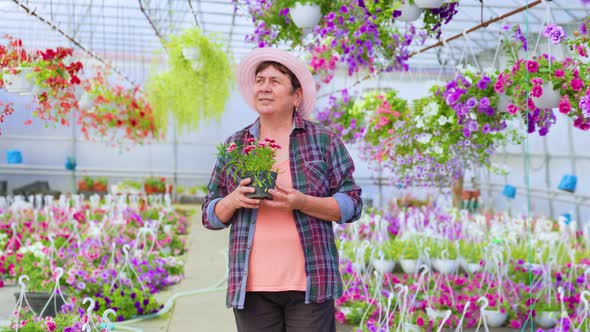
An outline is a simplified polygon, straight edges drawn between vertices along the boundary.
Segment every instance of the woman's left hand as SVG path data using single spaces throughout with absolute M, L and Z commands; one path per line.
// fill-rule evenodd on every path
M 279 185 L 275 183 L 275 188 L 267 191 L 273 196 L 273 200 L 265 200 L 264 204 L 270 207 L 277 208 L 293 210 L 301 210 L 305 205 L 306 199 L 306 195 L 299 191 L 293 188 L 286 188 Z

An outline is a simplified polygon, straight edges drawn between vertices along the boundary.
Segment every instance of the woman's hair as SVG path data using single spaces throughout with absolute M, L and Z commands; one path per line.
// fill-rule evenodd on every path
M 259 64 L 256 68 L 255 75 L 256 75 L 267 68 L 271 66 L 275 68 L 280 72 L 288 76 L 290 80 L 292 88 L 292 92 L 294 92 L 301 87 L 301 85 L 295 74 L 291 71 L 285 66 L 278 62 L 272 61 L 264 61 Z

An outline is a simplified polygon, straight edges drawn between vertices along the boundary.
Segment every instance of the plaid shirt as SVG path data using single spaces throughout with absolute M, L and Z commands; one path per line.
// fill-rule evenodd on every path
M 290 165 L 293 187 L 305 194 L 318 197 L 332 197 L 336 199 L 341 213 L 341 220 L 337 223 L 347 223 L 355 221 L 360 217 L 362 208 L 361 189 L 353 179 L 354 166 L 353 162 L 340 138 L 326 128 L 312 122 L 303 119 L 295 113 L 289 148 Z M 226 303 L 228 307 L 243 309 L 246 290 L 249 258 L 256 225 L 257 209 L 240 208 L 225 225 L 214 214 L 215 204 L 235 189 L 238 184 L 231 175 L 234 170 L 224 168 L 224 161 L 218 158 L 208 186 L 209 191 L 203 205 L 202 223 L 207 229 L 218 230 L 230 227 L 229 248 L 229 276 Z M 295 210 L 293 211 L 305 258 L 306 284 L 306 303 L 314 302 L 319 303 L 342 296 L 342 284 L 339 268 L 339 256 L 335 245 L 332 222 L 321 220 Z M 248 138 L 258 138 L 260 125 L 257 121 L 232 135 L 226 142 L 245 143 Z

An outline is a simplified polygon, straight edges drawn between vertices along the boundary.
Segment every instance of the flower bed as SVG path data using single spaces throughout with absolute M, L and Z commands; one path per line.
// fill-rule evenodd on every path
M 94 311 L 102 313 L 106 309 L 113 308 L 116 312 L 116 320 L 120 321 L 155 312 L 162 308 L 153 295 L 169 286 L 181 282 L 184 272 L 184 262 L 180 256 L 186 251 L 186 240 L 189 224 L 188 217 L 170 207 L 155 203 L 143 209 L 132 196 L 127 203 L 119 197 L 115 203 L 112 197 L 108 196 L 101 201 L 93 198 L 89 204 L 74 201 L 74 208 L 66 200 L 42 210 L 3 210 L 0 214 L 0 277 L 9 283 L 25 273 L 31 280 L 27 283 L 27 290 L 48 292 L 54 288 L 61 269 L 65 272 L 60 283 L 62 293 L 71 298 L 69 304 L 76 313 L 84 297 L 96 300 Z

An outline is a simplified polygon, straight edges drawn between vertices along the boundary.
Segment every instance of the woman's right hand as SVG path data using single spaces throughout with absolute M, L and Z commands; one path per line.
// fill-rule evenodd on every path
M 247 193 L 251 193 L 255 192 L 255 189 L 251 187 L 246 186 L 251 182 L 251 178 L 246 178 L 241 180 L 237 188 L 231 193 L 226 197 L 230 206 L 235 210 L 242 208 L 250 208 L 254 209 L 258 208 L 261 200 L 257 199 L 253 199 L 246 196 Z

